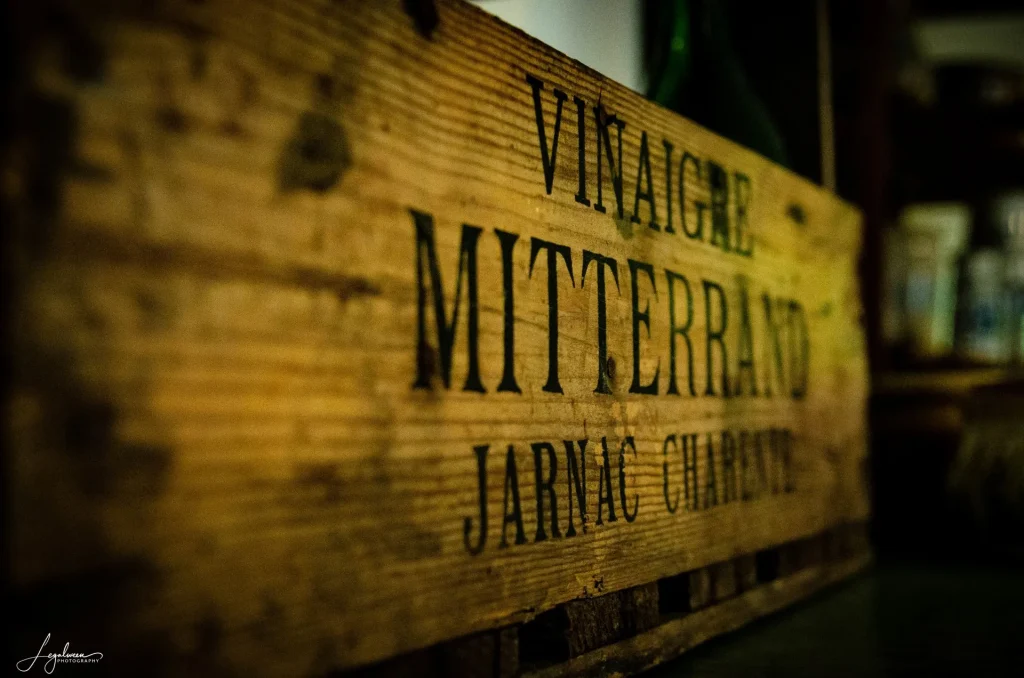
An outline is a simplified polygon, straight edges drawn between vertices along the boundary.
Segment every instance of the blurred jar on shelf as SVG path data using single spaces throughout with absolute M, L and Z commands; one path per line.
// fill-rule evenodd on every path
M 1008 288 L 1010 313 L 1009 321 L 1010 347 L 1010 359 L 1016 364 L 1024 364 L 1024 189 L 1003 194 L 994 199 L 992 210 L 996 223 L 1003 232 L 1007 255 L 1006 270 L 1006 284 Z
M 1006 364 L 1020 361 L 1022 337 L 1021 326 L 1024 319 L 1024 235 L 1021 222 L 1024 217 L 1024 191 L 1004 191 L 991 194 L 982 202 L 981 217 L 972 236 L 971 251 L 966 260 L 964 283 L 962 287 L 962 320 L 959 344 L 959 355 L 967 361 L 991 364 Z
M 949 357 L 954 352 L 955 326 L 959 264 L 963 254 L 971 224 L 971 212 L 966 204 L 954 202 L 910 204 L 901 213 L 896 227 L 887 231 L 884 238 L 885 257 L 883 315 L 882 320 L 883 336 L 889 344 L 906 343 L 913 357 L 925 360 Z
M 1011 333 L 1010 315 L 1011 311 L 1011 300 L 1006 281 L 1006 257 L 1003 251 L 995 248 L 983 248 L 972 251 L 967 260 L 964 290 L 964 323 L 960 351 L 963 358 L 970 362 L 998 364 L 1009 362 L 1010 357 Z

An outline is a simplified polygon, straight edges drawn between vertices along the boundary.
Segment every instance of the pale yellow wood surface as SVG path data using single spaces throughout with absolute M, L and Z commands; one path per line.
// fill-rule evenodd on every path
M 45 33 L 26 60 L 31 91 L 74 112 L 68 160 L 56 168 L 57 213 L 32 206 L 20 173 L 38 138 L 5 169 L 5 190 L 25 224 L 41 232 L 24 256 L 16 319 L 17 378 L 10 425 L 14 581 L 26 592 L 84 572 L 126 572 L 128 592 L 114 599 L 123 643 L 158 636 L 160 652 L 194 655 L 211 624 L 218 630 L 207 663 L 251 675 L 292 675 L 358 665 L 471 632 L 521 621 L 568 600 L 645 583 L 863 519 L 870 510 L 864 481 L 866 369 L 856 274 L 860 217 L 854 209 L 785 170 L 645 100 L 462 2 L 439 1 L 439 23 L 429 38 L 417 30 L 399 2 L 214 1 L 168 5 L 152 13 L 112 12 L 86 24 L 102 49 L 102 76 L 84 81 L 63 68 L 59 35 Z M 667 436 L 698 433 L 700 491 L 707 484 L 706 434 L 771 429 L 792 431 L 791 491 L 694 511 L 665 507 L 662 447 Z M 673 183 L 684 151 L 728 171 L 731 228 L 735 229 L 735 171 L 749 176 L 746 256 L 683 236 L 678 195 L 673 200 L 675 234 L 649 228 L 649 203 L 640 202 L 640 223 L 632 223 L 641 131 L 647 131 L 659 223 L 666 227 L 665 139 L 674 145 Z M 436 323 L 429 294 L 426 321 L 430 356 L 417 351 L 416 231 L 411 210 L 430 213 L 449 320 L 458 279 L 461 225 L 478 226 L 480 393 L 462 390 L 467 376 L 467 288 L 462 289 L 449 390 L 438 376 Z M 720 285 L 728 300 L 729 382 L 738 382 L 741 284 L 748 285 L 758 396 L 721 397 L 705 395 L 705 279 Z M 800 304 L 809 330 L 809 377 L 804 398 L 762 395 L 773 368 L 761 294 Z M 593 205 L 597 191 L 595 105 L 622 120 L 624 220 L 616 219 L 615 191 L 603 164 L 605 214 L 576 201 L 578 138 L 575 96 L 586 101 L 587 192 Z M 680 340 L 679 395 L 667 395 L 670 342 L 665 268 L 687 277 L 693 296 L 694 397 Z M 531 238 L 570 247 L 573 279 L 558 259 L 559 381 L 564 393 L 547 392 L 549 321 L 546 252 L 529 274 Z M 617 259 L 620 290 L 607 280 L 607 353 L 615 364 L 608 394 L 594 393 L 598 372 L 596 266 L 581 274 L 585 250 Z M 513 254 L 515 376 L 522 393 L 498 392 L 504 360 L 501 250 L 495 229 L 519 235 Z M 560 537 L 538 542 L 533 442 L 553 444 Z M 653 266 L 657 297 L 641 272 L 638 307 L 649 305 L 650 324 L 640 326 L 641 382 L 659 373 L 658 395 L 629 393 L 633 360 L 630 258 Z M 587 533 L 572 498 L 577 536 L 569 538 L 565 441 L 586 440 Z M 553 138 L 556 88 L 566 93 L 551 194 L 547 195 L 529 74 L 540 79 L 547 144 Z M 507 446 L 514 448 L 526 542 L 500 549 Z M 479 555 L 467 550 L 464 520 L 478 530 L 477 446 L 490 445 L 487 463 L 489 534 Z M 607 438 L 616 522 L 597 523 L 602 437 Z M 703 183 L 687 164 L 685 212 L 693 229 L 696 200 L 710 202 L 706 163 Z M 668 460 L 671 493 L 682 489 L 683 461 L 674 451 Z M 435 367 L 429 388 L 414 389 L 419 358 Z M 619 445 L 631 435 L 637 451 L 625 454 L 620 489 Z

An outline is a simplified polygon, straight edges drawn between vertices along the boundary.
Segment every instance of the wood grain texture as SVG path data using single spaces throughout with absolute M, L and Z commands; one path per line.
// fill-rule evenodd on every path
M 864 482 L 866 369 L 855 270 L 860 235 L 857 211 L 779 167 L 649 102 L 461 1 L 438 1 L 437 16 L 407 13 L 401 1 L 211 0 L 201 3 L 104 3 L 91 13 L 76 4 L 40 3 L 40 18 L 24 46 L 14 142 L 4 160 L 4 200 L 16 277 L 12 351 L 15 374 L 8 418 L 13 583 L 22 608 L 53 611 L 23 626 L 28 649 L 38 629 L 84 633 L 147 668 L 156 656 L 166 674 L 305 675 L 365 664 L 452 638 L 522 622 L 569 600 L 622 591 L 861 520 L 870 511 Z M 692 293 L 692 365 L 678 352 L 678 394 L 671 394 L 668 270 L 686 278 Z M 801 308 L 810 358 L 802 364 L 799 334 L 784 334 L 782 370 L 775 366 L 761 295 Z M 430 215 L 445 321 L 455 323 L 448 384 L 426 248 L 415 214 Z M 466 225 L 480 229 L 477 250 L 479 390 L 464 390 L 472 371 Z M 762 467 L 750 456 L 750 497 L 735 448 L 731 494 L 722 467 L 725 439 L 765 431 Z M 530 77 L 537 78 L 548 150 L 555 136 L 556 89 L 566 94 L 557 155 L 543 159 Z M 499 390 L 506 364 L 507 272 L 514 292 L 514 390 Z M 579 201 L 577 98 L 584 102 L 588 206 Z M 695 434 L 697 509 L 687 502 L 682 438 Z M 488 530 L 478 554 L 471 551 L 480 527 L 478 453 L 483 446 Z M 742 290 L 749 290 L 754 367 L 743 372 Z M 583 521 L 567 466 L 566 441 L 586 471 Z M 652 200 L 634 200 L 642 181 L 642 131 L 649 142 Z M 620 190 L 610 178 L 617 131 L 607 116 L 623 121 Z M 559 393 L 551 390 L 552 321 L 558 325 Z M 618 291 L 602 261 L 584 271 L 585 252 L 617 260 Z M 595 288 L 602 265 L 608 276 L 604 324 Z M 551 311 L 548 261 L 558 265 L 557 312 Z M 507 514 L 517 487 L 524 544 Z M 518 235 L 506 269 L 498 231 Z M 554 458 L 555 522 L 543 479 Z M 568 247 L 571 263 L 542 248 L 530 265 L 537 243 Z M 659 378 L 656 394 L 629 392 L 635 368 L 641 387 Z M 704 238 L 685 236 L 682 213 L 692 229 L 703 210 Z M 674 145 L 673 179 L 666 180 L 664 140 Z M 611 125 L 605 158 L 597 156 L 602 123 Z M 678 323 L 688 309 L 676 278 Z M 721 346 L 708 339 L 720 322 L 726 325 Z M 596 210 L 600 166 L 605 213 Z M 716 495 L 707 490 L 717 463 Z M 417 337 L 421 305 L 426 337 Z

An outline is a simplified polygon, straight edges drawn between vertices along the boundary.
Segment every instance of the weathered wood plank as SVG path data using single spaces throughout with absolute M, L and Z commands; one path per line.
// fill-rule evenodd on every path
M 859 215 L 851 207 L 748 151 L 658 107 L 460 1 L 438 1 L 436 16 L 406 13 L 409 3 L 312 0 L 107 3 L 92 13 L 73 3 L 39 2 L 23 50 L 3 196 L 15 276 L 12 351 L 16 368 L 7 432 L 12 483 L 12 577 L 17 601 L 27 611 L 60 590 L 59 615 L 22 628 L 28 648 L 45 625 L 122 649 L 124 664 L 159 657 L 167 672 L 300 675 L 360 666 L 441 642 L 522 622 L 570 601 L 625 591 L 864 519 L 869 509 L 863 475 L 866 375 L 856 276 Z M 649 599 L 638 607 L 636 628 L 648 624 Z
M 524 678 L 561 678 L 591 676 L 622 676 L 637 673 L 677 656 L 711 638 L 738 629 L 753 620 L 778 610 L 864 569 L 871 561 L 870 555 L 862 554 L 835 563 L 808 568 L 687 616 L 668 621 L 647 632 L 576 658 L 559 665 L 524 673 Z

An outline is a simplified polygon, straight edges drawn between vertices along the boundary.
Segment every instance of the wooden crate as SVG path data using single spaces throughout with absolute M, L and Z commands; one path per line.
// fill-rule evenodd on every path
M 856 271 L 860 233 L 857 210 L 783 169 L 647 101 L 464 2 L 298 0 L 66 3 L 47 0 L 18 7 L 17 75 L 4 177 L 11 383 L 6 432 L 16 653 L 26 656 L 50 633 L 49 651 L 102 652 L 100 664 L 113 674 L 295 676 L 354 670 L 481 675 L 614 673 L 638 670 L 782 606 L 862 567 L 869 557 L 862 530 L 869 511 L 865 477 L 866 363 Z

